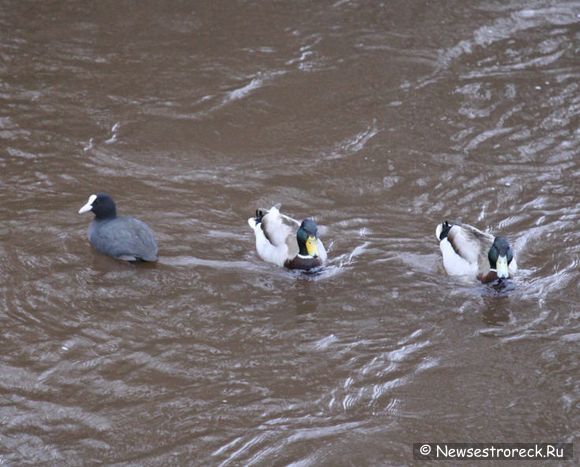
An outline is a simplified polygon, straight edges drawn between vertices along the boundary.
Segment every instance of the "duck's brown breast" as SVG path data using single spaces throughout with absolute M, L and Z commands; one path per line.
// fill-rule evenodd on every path
M 294 269 L 307 270 L 319 267 L 323 264 L 319 257 L 314 258 L 310 257 L 305 258 L 297 256 L 292 259 L 285 261 L 284 266 L 289 269 Z

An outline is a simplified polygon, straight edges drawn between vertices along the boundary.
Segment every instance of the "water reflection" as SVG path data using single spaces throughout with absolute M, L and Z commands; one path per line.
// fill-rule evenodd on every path
M 510 322 L 511 306 L 509 296 L 505 293 L 497 294 L 494 296 L 489 296 L 484 298 L 484 303 L 482 313 L 482 320 L 486 325 L 499 327 Z

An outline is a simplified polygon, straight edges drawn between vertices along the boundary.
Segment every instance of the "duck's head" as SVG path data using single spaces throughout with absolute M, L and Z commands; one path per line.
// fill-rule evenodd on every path
M 317 243 L 318 239 L 318 231 L 316 223 L 311 219 L 305 219 L 298 230 L 297 235 L 297 239 L 300 251 L 298 253 L 302 256 L 318 257 Z
M 503 237 L 496 237 L 493 244 L 488 253 L 488 259 L 492 270 L 496 271 L 497 277 L 500 279 L 509 278 L 509 272 L 508 267 L 513 259 L 513 252 L 507 239 Z
M 116 218 L 116 206 L 111 196 L 106 193 L 91 194 L 86 204 L 79 209 L 79 214 L 81 214 L 92 211 L 97 219 L 101 219 Z

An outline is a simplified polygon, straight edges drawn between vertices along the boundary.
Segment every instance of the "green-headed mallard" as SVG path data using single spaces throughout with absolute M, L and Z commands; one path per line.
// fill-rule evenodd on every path
M 248 223 L 254 231 L 256 240 L 256 248 L 259 256 L 265 261 L 291 269 L 309 270 L 321 266 L 327 258 L 326 250 L 318 237 L 318 231 L 316 223 L 311 218 L 300 222 L 281 213 L 276 205 L 268 210 L 256 210 L 256 216 L 248 219 Z
M 449 275 L 463 275 L 475 277 L 485 283 L 500 279 L 505 279 L 513 276 L 517 270 L 517 264 L 511 247 L 507 239 L 501 236 L 495 237 L 467 224 L 445 222 L 436 227 L 436 234 L 443 257 L 443 265 Z

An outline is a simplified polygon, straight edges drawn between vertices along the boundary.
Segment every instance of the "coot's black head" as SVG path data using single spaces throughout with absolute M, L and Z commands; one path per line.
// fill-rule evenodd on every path
M 299 254 L 305 256 L 317 257 L 318 255 L 317 247 L 318 231 L 316 223 L 311 219 L 305 219 L 302 223 L 297 233 L 297 239 L 300 251 Z
M 492 270 L 496 270 L 498 278 L 502 279 L 509 277 L 509 273 L 508 266 L 513 259 L 513 252 L 507 239 L 503 237 L 496 237 L 493 244 L 488 253 L 488 259 Z
M 86 204 L 79 210 L 79 215 L 91 211 L 92 211 L 97 219 L 107 219 L 116 217 L 116 207 L 112 198 L 106 193 L 97 193 L 90 196 Z

